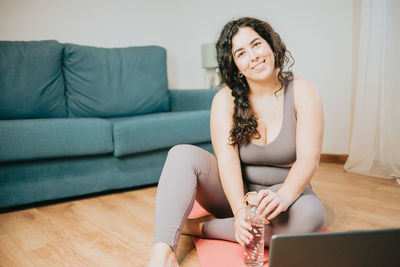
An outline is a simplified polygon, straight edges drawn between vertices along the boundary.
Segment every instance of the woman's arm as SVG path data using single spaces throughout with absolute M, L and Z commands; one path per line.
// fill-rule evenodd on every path
M 222 88 L 215 96 L 212 103 L 210 119 L 211 139 L 213 147 L 217 160 L 220 178 L 222 186 L 235 216 L 237 212 L 242 206 L 242 199 L 244 195 L 244 188 L 237 145 L 233 145 L 229 144 L 229 138 L 231 129 L 233 125 L 234 99 L 231 95 L 229 88 Z
M 322 147 L 324 124 L 322 104 L 318 92 L 312 84 L 300 78 L 295 78 L 294 89 L 295 106 L 297 113 L 296 142 L 296 160 L 291 169 L 285 181 L 276 194 L 267 190 L 259 191 L 258 198 L 260 205 L 258 211 L 264 216 L 269 215 L 266 220 L 271 220 L 284 211 L 298 198 L 310 181 L 318 166 L 320 156 Z
M 244 196 L 244 187 L 242 177 L 240 162 L 237 145 L 233 145 L 229 144 L 230 131 L 231 131 L 233 124 L 234 98 L 232 97 L 228 88 L 223 88 L 214 97 L 211 109 L 211 118 L 210 123 L 212 144 L 216 155 L 221 183 L 235 217 L 235 221 L 234 225 L 235 229 L 235 238 L 241 245 L 248 244 L 252 238 L 252 234 L 249 232 L 251 229 L 251 225 L 244 221 L 245 214 L 242 200 Z

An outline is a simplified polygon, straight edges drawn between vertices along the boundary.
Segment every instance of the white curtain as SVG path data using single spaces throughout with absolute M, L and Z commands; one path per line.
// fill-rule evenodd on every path
M 400 178 L 400 18 L 400 0 L 361 0 L 360 42 L 358 66 L 357 85 L 355 95 L 354 112 L 349 157 L 344 167 L 346 171 L 384 178 Z

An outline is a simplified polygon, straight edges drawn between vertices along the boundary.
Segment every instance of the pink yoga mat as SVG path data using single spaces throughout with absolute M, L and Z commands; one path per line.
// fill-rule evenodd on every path
M 199 258 L 200 266 L 209 267 L 246 267 L 243 260 L 243 248 L 240 244 L 232 242 L 219 240 L 209 239 L 204 239 L 200 238 L 192 237 Z M 195 218 L 204 216 L 210 214 L 205 210 L 196 202 L 195 202 L 194 206 L 188 218 Z M 264 267 L 268 267 L 268 258 L 269 250 L 266 248 L 264 256 Z M 330 232 L 326 228 L 322 232 Z

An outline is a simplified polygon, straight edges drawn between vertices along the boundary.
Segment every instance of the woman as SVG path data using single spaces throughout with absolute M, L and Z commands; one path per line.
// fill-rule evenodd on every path
M 283 71 L 291 56 L 279 36 L 268 23 L 254 18 L 245 17 L 225 24 L 217 43 L 217 58 L 223 81 L 227 86 L 219 91 L 214 97 L 211 110 L 211 137 L 215 156 L 200 148 L 190 145 L 180 145 L 170 149 L 159 183 L 156 204 L 155 235 L 150 266 L 172 266 L 177 265 L 174 252 L 181 232 L 208 238 L 213 238 L 236 241 L 243 245 L 249 243 L 252 237 L 250 233 L 251 227 L 244 219 L 243 197 L 247 191 L 257 191 L 258 212 L 266 218 L 266 226 L 265 245 L 268 246 L 272 235 L 286 233 L 307 233 L 322 230 L 325 219 L 325 212 L 322 204 L 309 185 L 311 179 L 318 165 L 321 151 L 323 131 L 323 114 L 321 102 L 316 89 L 308 82 Z M 187 220 L 195 199 L 214 216 L 203 221 Z

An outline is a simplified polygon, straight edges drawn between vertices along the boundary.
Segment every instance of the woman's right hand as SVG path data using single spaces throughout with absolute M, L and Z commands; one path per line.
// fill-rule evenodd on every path
M 234 225 L 235 231 L 235 236 L 236 240 L 239 244 L 244 245 L 249 244 L 253 237 L 253 236 L 250 231 L 252 230 L 252 229 L 251 225 L 247 222 L 245 221 L 246 211 L 245 213 L 245 208 L 240 208 L 235 217 Z

